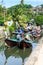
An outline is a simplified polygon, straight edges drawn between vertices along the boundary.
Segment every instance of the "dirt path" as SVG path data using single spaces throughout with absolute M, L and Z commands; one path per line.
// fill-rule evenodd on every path
M 43 65 L 43 36 L 39 41 L 38 45 L 36 47 L 32 52 L 30 56 L 27 61 L 26 61 L 24 65 Z

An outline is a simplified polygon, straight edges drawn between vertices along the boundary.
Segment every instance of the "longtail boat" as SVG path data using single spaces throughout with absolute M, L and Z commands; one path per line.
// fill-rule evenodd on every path
M 24 40 L 26 39 L 22 40 L 23 39 L 19 40 L 15 38 L 10 39 L 6 38 L 8 39 L 5 39 L 6 44 L 10 47 L 17 46 L 20 48 L 22 48 L 26 47 L 27 48 L 32 47 L 32 45 L 31 42 L 32 44 L 31 40 Z
M 14 38 L 7 38 L 7 39 L 5 39 L 5 41 L 8 46 L 13 47 L 13 46 L 18 46 L 19 48 L 23 48 L 26 47 L 27 49 L 28 47 L 32 47 L 32 44 L 31 43 L 33 42 L 31 40 L 28 39 L 28 40 L 24 38 L 24 39 L 21 37 L 21 39 L 19 39 L 14 37 Z M 14 32 L 13 34 L 19 34 Z M 19 33 L 20 34 L 20 33 Z
M 18 42 L 18 40 L 14 38 L 9 39 L 8 37 L 7 39 L 5 39 L 6 44 L 10 47 L 16 46 Z
M 28 48 L 32 47 L 32 41 L 30 40 L 24 40 L 26 39 L 22 40 L 21 41 L 18 45 L 19 48 Z

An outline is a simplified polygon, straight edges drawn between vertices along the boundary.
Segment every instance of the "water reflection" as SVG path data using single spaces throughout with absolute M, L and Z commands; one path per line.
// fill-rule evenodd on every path
M 5 46 L 4 42 L 5 43 L 4 39 L 0 39 L 0 65 L 24 65 L 25 61 L 27 61 L 28 58 L 32 50 L 32 48 L 30 48 L 23 50 L 25 49 L 20 49 L 16 47 L 10 48 L 5 48 L 4 44 Z M 36 43 L 32 43 L 33 50 L 36 46 Z
M 15 58 L 14 56 L 10 56 L 7 60 L 7 61 L 6 65 L 22 65 L 22 59 L 20 58 Z
M 33 44 L 32 42 L 32 50 L 34 50 L 34 49 L 37 45 L 38 44 L 34 42 Z
M 29 57 L 30 54 L 32 50 L 32 48 L 23 50 L 22 49 L 18 49 L 17 47 L 15 48 L 9 48 L 5 50 L 5 53 L 7 61 L 6 65 L 16 65 L 14 64 L 19 65 L 24 65 L 24 62 L 27 57 Z
M 0 65 L 5 65 L 6 58 L 4 54 L 4 51 L 0 51 Z
M 8 48 L 4 46 L 0 47 L 0 65 L 24 65 L 24 64 L 27 60 L 32 50 L 33 49 L 35 48 L 37 44 L 36 43 L 32 43 L 32 46 L 33 48 L 21 49 L 17 48 L 19 47 Z

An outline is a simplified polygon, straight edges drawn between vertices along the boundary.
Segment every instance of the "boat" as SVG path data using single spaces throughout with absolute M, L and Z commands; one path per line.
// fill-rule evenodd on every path
M 16 38 L 10 38 L 12 39 L 6 38 L 8 39 L 5 39 L 6 44 L 10 47 L 18 46 L 20 48 L 27 48 L 32 47 L 32 45 L 31 42 L 32 44 L 31 40 L 27 40 L 23 39 L 20 40 Z
M 32 42 L 29 37 L 28 38 L 26 37 L 26 38 L 21 38 L 24 37 L 24 34 L 22 34 L 22 37 L 19 37 L 19 35 L 21 35 L 20 33 L 14 32 L 13 34 L 16 34 L 16 37 L 13 37 L 13 38 L 6 38 L 5 41 L 8 46 L 13 47 L 13 46 L 18 46 L 19 48 L 29 48 L 29 47 L 32 47 L 32 44 L 31 45 Z M 18 35 L 19 34 L 19 35 Z M 27 35 L 27 34 L 26 35 Z M 17 35 L 18 35 L 18 36 Z M 19 37 L 19 38 L 18 38 Z
M 12 47 L 17 45 L 18 41 L 16 38 L 9 38 L 11 39 L 7 38 L 6 37 L 5 41 L 7 45 L 7 46 Z
M 19 48 L 28 48 L 32 47 L 32 42 L 33 41 L 29 40 L 23 39 L 25 40 L 21 40 L 21 41 L 18 45 Z

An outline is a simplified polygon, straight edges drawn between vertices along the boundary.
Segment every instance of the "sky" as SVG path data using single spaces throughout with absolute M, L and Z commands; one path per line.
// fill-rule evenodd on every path
M 3 0 L 4 2 L 3 1 L 3 6 L 6 6 L 7 8 L 21 3 L 19 2 L 22 0 Z M 43 0 L 24 0 L 24 4 L 32 4 L 30 5 L 35 6 L 43 4 Z M 2 0 L 0 0 L 0 5 L 2 2 Z

